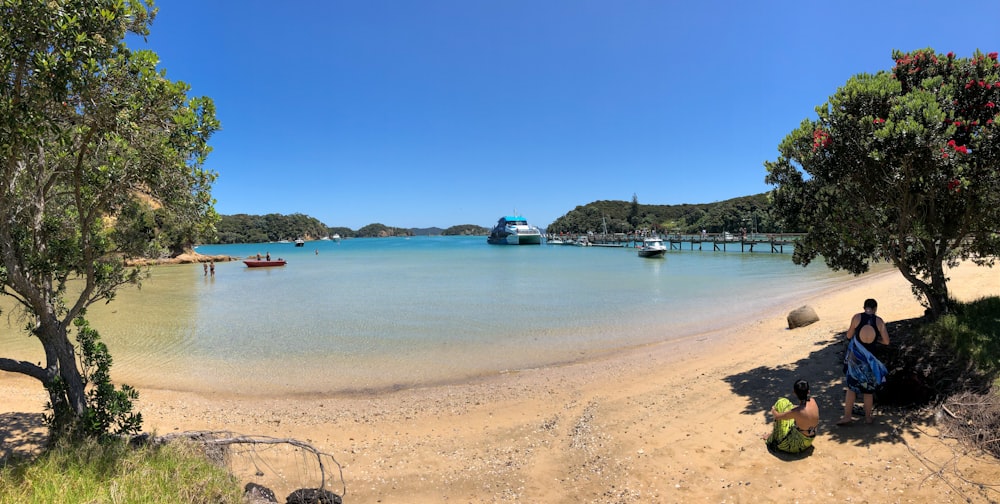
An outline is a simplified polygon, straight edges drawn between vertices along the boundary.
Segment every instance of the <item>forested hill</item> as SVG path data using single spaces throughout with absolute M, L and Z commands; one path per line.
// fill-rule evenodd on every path
M 766 193 L 712 203 L 671 205 L 648 205 L 637 202 L 602 200 L 579 206 L 553 221 L 545 230 L 550 233 L 581 233 L 603 231 L 605 223 L 609 232 L 628 232 L 639 229 L 646 229 L 667 232 L 693 233 L 703 229 L 713 233 L 726 231 L 735 232 L 744 227 L 747 231 L 768 232 L 793 231 L 780 229 L 773 218 Z M 454 225 L 448 228 L 397 228 L 378 223 L 369 224 L 356 231 L 346 227 L 329 227 L 315 218 L 302 214 L 283 215 L 279 214 L 255 215 L 238 214 L 234 215 L 221 215 L 217 224 L 218 240 L 212 243 L 256 243 L 298 239 L 317 239 L 336 234 L 344 238 L 437 235 L 486 235 L 489 229 L 473 224 Z
M 329 227 L 313 217 L 298 213 L 289 215 L 276 214 L 258 215 L 239 214 L 233 215 L 220 215 L 220 219 L 216 226 L 218 239 L 217 243 L 257 243 L 272 242 L 282 240 L 293 240 L 297 238 L 310 239 L 317 239 L 330 235 Z
M 228 244 L 233 243 L 262 243 L 283 240 L 293 240 L 299 238 L 310 240 L 337 235 L 343 238 L 439 235 L 486 235 L 489 229 L 470 224 L 457 225 L 444 229 L 435 227 L 427 228 L 397 228 L 378 223 L 369 224 L 356 231 L 346 227 L 329 227 L 315 218 L 302 214 L 283 215 L 279 214 L 255 215 L 237 214 L 235 215 L 220 215 L 220 220 L 216 225 L 217 239 L 206 243 Z
M 744 227 L 747 231 L 768 232 L 782 232 L 771 213 L 771 206 L 765 193 L 741 197 L 719 202 L 700 204 L 656 205 L 641 204 L 635 198 L 631 201 L 597 201 L 577 207 L 551 223 L 547 228 L 547 233 L 571 233 L 602 232 L 606 224 L 608 232 L 628 232 L 639 229 L 655 230 L 661 232 L 693 233 L 703 230 L 712 233 L 728 231 L 735 232 Z

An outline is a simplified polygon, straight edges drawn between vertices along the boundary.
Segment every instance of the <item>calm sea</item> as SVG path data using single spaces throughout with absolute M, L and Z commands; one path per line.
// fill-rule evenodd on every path
M 92 307 L 88 317 L 114 355 L 114 379 L 134 386 L 257 394 L 322 393 L 376 390 L 451 382 L 516 369 L 532 368 L 583 359 L 625 348 L 717 329 L 770 309 L 798 307 L 798 299 L 851 277 L 815 264 L 805 269 L 791 264 L 791 254 L 740 253 L 738 243 L 727 252 L 689 250 L 671 251 L 662 259 L 639 259 L 634 249 L 561 246 L 491 246 L 481 237 L 417 237 L 307 242 L 305 248 L 279 243 L 198 247 L 200 254 L 245 256 L 268 253 L 288 260 L 287 267 L 250 269 L 240 261 L 216 264 L 215 276 L 205 275 L 201 265 L 156 266 L 141 289 L 125 288 L 111 304 Z M 41 361 L 40 344 L 17 331 L 20 324 L 11 319 L 0 327 L 0 348 L 18 358 Z

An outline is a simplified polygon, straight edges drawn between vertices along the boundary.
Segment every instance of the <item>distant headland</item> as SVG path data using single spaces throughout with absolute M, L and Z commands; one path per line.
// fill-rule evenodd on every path
M 585 233 L 589 231 L 630 232 L 639 230 L 686 233 L 704 230 L 711 233 L 734 232 L 742 229 L 754 232 L 789 232 L 794 230 L 782 229 L 772 213 L 766 193 L 701 204 L 657 205 L 640 204 L 634 196 L 632 201 L 602 200 L 576 207 L 543 228 L 544 233 Z M 243 214 L 221 215 L 216 227 L 217 239 L 211 244 L 256 243 L 298 239 L 313 240 L 336 236 L 343 238 L 374 238 L 420 236 L 487 236 L 490 228 L 474 224 L 461 224 L 448 227 L 406 228 L 389 226 L 381 223 L 373 223 L 356 230 L 345 227 L 329 226 L 308 215 L 297 213 L 289 215 L 276 214 L 256 215 Z

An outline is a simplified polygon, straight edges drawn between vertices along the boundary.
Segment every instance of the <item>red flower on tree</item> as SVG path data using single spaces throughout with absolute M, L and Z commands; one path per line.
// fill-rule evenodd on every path
M 947 145 L 957 152 L 964 154 L 968 154 L 968 147 L 961 145 L 957 145 L 957 143 L 953 138 L 947 142 Z M 949 156 L 945 152 L 944 157 L 946 158 Z M 942 153 L 945 150 L 942 148 Z
M 828 146 L 832 141 L 829 133 L 825 131 L 818 127 L 813 134 L 813 151 L 815 151 L 819 148 L 824 148 Z

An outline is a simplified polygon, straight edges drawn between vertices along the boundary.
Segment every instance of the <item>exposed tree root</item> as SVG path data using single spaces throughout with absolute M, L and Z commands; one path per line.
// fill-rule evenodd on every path
M 346 493 L 346 485 L 343 475 L 343 468 L 333 455 L 320 450 L 310 443 L 292 438 L 276 438 L 267 436 L 247 435 L 239 434 L 228 431 L 188 431 L 158 436 L 148 440 L 154 444 L 165 443 L 177 440 L 186 440 L 201 446 L 212 461 L 228 468 L 235 473 L 233 457 L 238 457 L 243 465 L 255 467 L 254 476 L 263 476 L 262 466 L 270 468 L 270 472 L 284 479 L 284 470 L 274 468 L 274 462 L 267 459 L 276 457 L 271 453 L 266 457 L 261 452 L 261 448 L 282 445 L 306 453 L 314 466 L 300 468 L 298 472 L 318 475 L 316 489 L 325 489 L 329 483 L 335 484 L 339 479 L 340 497 Z M 289 454 L 279 454 L 287 459 L 293 456 Z M 242 447 L 238 452 L 231 449 L 235 446 Z M 291 467 L 302 467 L 293 463 Z

